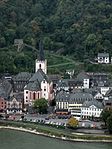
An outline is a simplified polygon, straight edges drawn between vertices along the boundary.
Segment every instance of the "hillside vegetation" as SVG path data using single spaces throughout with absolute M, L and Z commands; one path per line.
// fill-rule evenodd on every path
M 89 58 L 94 58 L 98 52 L 108 52 L 112 55 L 112 0 L 7 0 L 0 3 L 0 72 L 8 71 L 13 72 L 18 72 L 19 68 L 18 63 L 22 63 L 24 70 L 32 71 L 32 64 L 28 63 L 33 63 L 31 59 L 36 57 L 34 52 L 31 56 L 32 51 L 27 49 L 25 53 L 24 51 L 17 53 L 17 49 L 12 46 L 15 38 L 22 38 L 26 44 L 34 46 L 38 49 L 38 43 L 40 38 L 42 38 L 44 43 L 45 49 L 51 52 L 56 52 L 63 55 L 70 55 L 75 60 L 82 61 Z

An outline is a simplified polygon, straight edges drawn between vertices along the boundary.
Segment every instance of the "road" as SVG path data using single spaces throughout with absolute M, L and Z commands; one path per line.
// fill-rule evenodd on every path
M 34 114 L 35 115 L 31 114 L 28 114 L 24 116 L 24 118 L 26 121 L 35 122 L 41 122 L 47 124 L 51 124 L 62 125 L 66 126 L 66 125 L 68 121 L 68 119 L 64 119 L 54 118 L 47 118 L 50 116 L 48 114 L 42 115 L 38 114 L 40 115 Z M 100 130 L 101 126 L 101 122 L 95 122 L 88 120 L 82 120 L 80 121 L 79 122 L 79 127 L 88 128 L 92 128 L 90 127 L 95 128 L 99 128 Z M 22 120 L 21 117 L 22 116 L 15 116 L 14 119 L 17 120 Z

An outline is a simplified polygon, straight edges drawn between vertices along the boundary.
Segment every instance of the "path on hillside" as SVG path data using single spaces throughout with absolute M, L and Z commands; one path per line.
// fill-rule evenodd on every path
M 64 61 L 70 61 L 68 62 L 62 63 L 48 66 L 48 68 L 58 67 L 59 66 L 65 66 L 69 64 L 73 64 L 78 65 L 82 63 L 76 62 L 72 59 L 69 58 L 65 56 L 60 55 L 62 56 L 58 55 L 57 55 L 53 53 L 49 53 L 51 56 L 54 56 L 58 58 L 62 58 L 66 60 Z M 30 45 L 26 44 L 23 45 L 27 47 L 28 47 L 38 52 L 38 51 L 39 50 L 34 47 Z M 48 53 L 48 51 L 46 52 Z
M 48 68 L 58 67 L 63 66 L 75 64 L 73 65 L 77 66 L 79 65 L 84 63 L 78 62 L 76 61 L 71 58 L 66 57 L 68 56 L 58 55 L 54 53 L 52 53 L 48 51 L 46 51 L 47 53 L 54 57 L 61 58 L 66 61 L 58 64 L 50 65 L 49 64 Z M 21 52 L 25 46 L 26 47 L 33 49 L 32 50 L 37 52 L 37 53 L 40 51 L 33 46 L 29 45 L 25 43 L 24 43 L 19 52 Z M 0 48 L 0 49 L 4 49 L 9 47 L 3 47 L 5 48 Z M 69 62 L 66 62 L 67 61 Z

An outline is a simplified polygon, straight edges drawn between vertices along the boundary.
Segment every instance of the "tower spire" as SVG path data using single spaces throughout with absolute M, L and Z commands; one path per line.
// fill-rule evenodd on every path
M 42 40 L 40 40 L 39 45 L 39 61 L 45 61 L 44 51 L 43 47 L 43 43 Z

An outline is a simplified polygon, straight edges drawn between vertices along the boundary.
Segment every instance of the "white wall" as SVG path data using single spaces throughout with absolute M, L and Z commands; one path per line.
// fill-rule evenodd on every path
M 85 107 L 81 107 L 81 114 L 82 118 L 84 116 L 92 117 L 92 116 L 96 117 L 100 117 L 100 115 L 103 109 L 100 109 L 96 107 L 93 105 L 87 108 Z
M 30 99 L 28 98 L 30 97 L 29 92 L 28 90 L 24 90 L 24 104 L 29 104 Z M 27 94 L 27 92 L 28 92 L 28 93 Z
M 104 63 L 108 64 L 109 62 L 109 57 L 104 57 L 106 58 L 100 57 L 98 57 L 98 63 Z
M 45 82 L 47 81 L 42 81 L 41 84 L 42 94 L 42 98 L 49 99 L 50 87 L 49 83 Z
M 56 102 L 56 109 L 68 109 L 68 102 L 63 102 L 60 101 Z
M 35 68 L 35 72 L 39 71 L 37 70 L 40 69 L 40 66 L 41 64 L 41 68 L 46 75 L 47 73 L 47 60 L 43 61 L 38 61 L 36 58 L 35 66 L 36 64 Z
M 103 95 L 107 94 L 105 93 L 111 88 L 107 87 L 101 87 L 101 94 Z
M 84 88 L 89 88 L 89 79 L 84 79 L 83 84 L 84 84 Z

